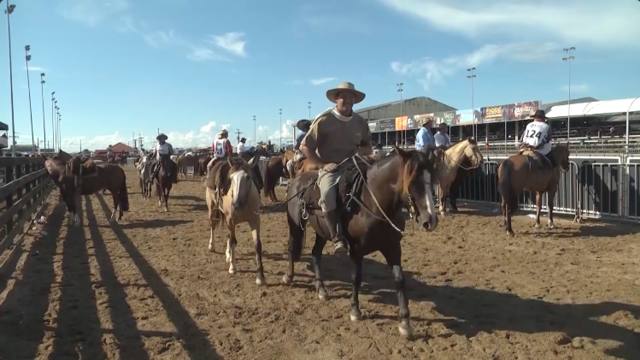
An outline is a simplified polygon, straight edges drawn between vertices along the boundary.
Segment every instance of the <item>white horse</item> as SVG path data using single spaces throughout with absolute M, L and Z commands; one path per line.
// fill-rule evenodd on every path
M 262 261 L 262 246 L 260 236 L 260 219 L 259 210 L 262 205 L 259 192 L 251 176 L 249 167 L 242 159 L 236 158 L 232 160 L 219 162 L 208 171 L 206 182 L 206 199 L 210 224 L 210 236 L 208 250 L 214 252 L 214 231 L 220 222 L 224 222 L 229 232 L 229 236 L 225 253 L 226 261 L 229 265 L 228 273 L 232 274 L 236 273 L 235 248 L 237 244 L 235 232 L 236 225 L 243 222 L 247 222 L 251 228 L 251 232 L 255 247 L 256 264 L 257 268 L 256 284 L 261 285 L 265 284 Z M 220 187 L 226 190 L 226 193 L 219 195 L 214 182 L 215 175 L 220 177 Z
M 151 193 L 153 181 L 151 177 L 151 162 L 148 155 L 142 155 L 136 167 L 138 171 L 142 196 L 145 198 L 151 198 Z

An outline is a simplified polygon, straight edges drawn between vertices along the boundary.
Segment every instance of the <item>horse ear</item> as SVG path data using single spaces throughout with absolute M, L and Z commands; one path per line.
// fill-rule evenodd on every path
M 477 141 L 472 137 L 467 137 L 467 139 L 469 142 L 470 143 L 474 145 L 478 144 L 477 143 Z
M 396 152 L 404 159 L 406 159 L 411 156 L 409 152 L 402 149 L 395 145 L 393 147 Z

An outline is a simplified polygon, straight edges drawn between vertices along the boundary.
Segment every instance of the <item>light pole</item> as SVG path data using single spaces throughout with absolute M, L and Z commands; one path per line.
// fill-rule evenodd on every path
M 473 136 L 477 141 L 477 127 L 475 119 L 474 97 L 474 79 L 476 78 L 476 74 L 475 73 L 476 67 L 470 67 L 472 68 L 467 68 L 467 72 L 470 74 L 466 76 L 471 80 L 471 101 L 473 128 Z
M 40 74 L 41 80 L 41 86 L 42 106 L 42 115 L 43 135 L 44 139 L 43 140 L 43 147 L 47 148 L 46 147 L 46 132 L 45 113 L 44 92 L 44 85 L 46 81 L 45 82 L 44 76 L 45 78 L 45 74 L 44 72 Z
M 254 126 L 254 140 L 256 146 L 258 144 L 257 133 L 257 128 L 256 115 L 253 115 L 252 118 L 253 118 Z
M 403 91 L 403 85 L 404 85 L 401 81 L 400 83 L 396 83 L 397 91 L 399 93 L 400 99 L 400 103 L 401 107 L 400 114 L 401 117 L 404 116 L 404 112 Z M 406 126 L 404 130 L 401 129 L 400 136 L 401 134 L 401 142 L 400 142 L 402 146 L 406 146 Z
M 282 108 L 279 108 L 279 148 L 281 151 L 282 147 Z
M 52 132 L 51 137 L 50 148 L 53 149 L 54 147 L 53 143 L 55 138 L 54 115 L 55 117 L 54 110 L 55 102 L 56 100 L 54 94 L 55 96 L 55 91 L 51 91 L 51 126 Z
M 562 60 L 568 63 L 569 73 L 568 93 L 567 110 L 567 143 L 569 143 L 570 135 L 570 113 L 571 91 L 571 63 L 576 57 L 570 54 L 577 49 L 573 46 L 566 48 L 562 48 L 565 55 Z
M 5 13 L 7 15 L 8 37 L 9 70 L 10 74 L 10 99 L 11 113 L 12 135 L 12 156 L 16 157 L 15 156 L 16 137 L 15 134 L 15 125 L 14 102 L 13 86 L 12 75 L 12 62 L 11 39 L 10 16 L 13 12 L 15 8 L 15 4 L 10 4 L 10 0 L 7 0 L 6 8 Z
M 58 150 L 61 150 L 61 115 L 58 111 L 57 115 L 58 117 L 58 127 L 57 131 L 58 139 L 57 144 L 58 142 Z
M 60 139 L 59 135 L 60 115 L 60 111 L 59 113 L 60 108 L 57 106 L 55 107 L 56 113 L 55 132 L 56 136 L 55 139 L 56 149 L 59 149 L 60 147 L 59 139 Z
M 35 141 L 33 124 L 32 105 L 31 95 L 30 88 L 29 64 L 29 62 L 31 60 L 30 49 L 30 45 L 25 45 L 25 60 L 28 90 L 29 109 L 30 119 L 31 134 L 32 142 L 32 152 L 36 152 L 35 151 L 36 146 Z
M 308 114 L 308 119 L 311 120 L 311 101 L 309 101 L 307 102 Z

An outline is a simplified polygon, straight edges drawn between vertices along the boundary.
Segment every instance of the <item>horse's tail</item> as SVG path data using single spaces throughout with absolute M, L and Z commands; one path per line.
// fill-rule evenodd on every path
M 497 175 L 498 179 L 497 180 L 498 190 L 501 195 L 503 200 L 513 211 L 517 206 L 517 198 L 513 192 L 512 185 L 513 167 L 513 163 L 509 159 L 505 159 L 507 160 L 502 161 L 498 168 Z
M 126 182 L 126 173 L 125 175 L 123 171 L 123 180 L 120 186 L 119 197 L 120 197 L 119 202 L 120 207 L 122 211 L 129 211 L 129 205 L 128 192 Z

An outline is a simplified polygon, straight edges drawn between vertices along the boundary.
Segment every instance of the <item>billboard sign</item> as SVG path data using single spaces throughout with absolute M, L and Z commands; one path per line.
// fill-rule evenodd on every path
M 395 130 L 407 130 L 407 123 L 408 117 L 406 116 L 400 116 L 395 118 Z

